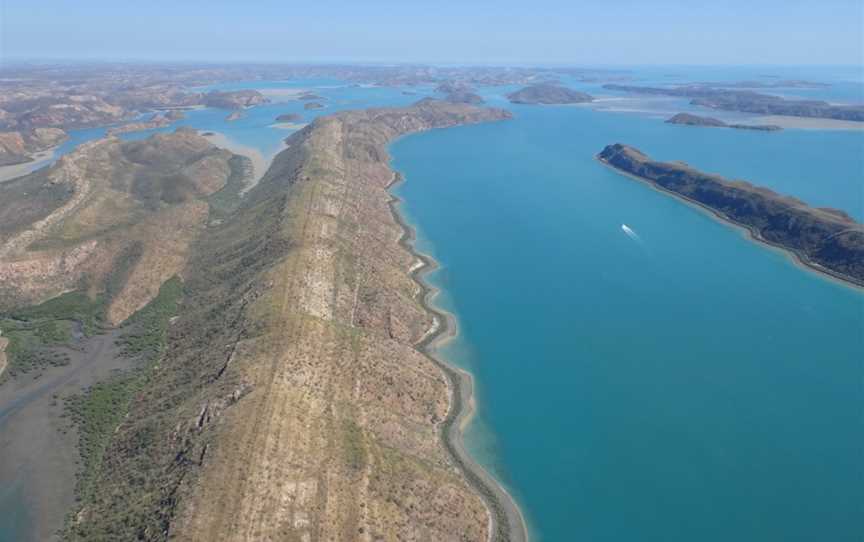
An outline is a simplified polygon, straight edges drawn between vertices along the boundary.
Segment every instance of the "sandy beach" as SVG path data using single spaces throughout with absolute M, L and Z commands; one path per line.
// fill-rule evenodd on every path
M 295 123 L 285 122 L 283 123 L 275 123 L 268 126 L 268 127 L 294 131 L 298 130 L 306 126 L 306 123 Z
M 864 122 L 849 121 L 833 119 L 801 117 L 776 115 L 757 117 L 747 124 L 757 124 L 776 125 L 786 129 L 821 130 L 864 130 Z
M 445 420 L 441 423 L 442 439 L 445 447 L 467 480 L 483 497 L 487 504 L 490 514 L 490 539 L 512 542 L 525 542 L 529 540 L 527 524 L 520 509 L 511 495 L 491 474 L 471 457 L 464 445 L 464 433 L 476 412 L 473 377 L 469 372 L 454 366 L 439 356 L 438 351 L 445 344 L 458 336 L 458 323 L 454 315 L 438 307 L 433 302 L 440 291 L 426 281 L 425 276 L 438 267 L 438 263 L 429 256 L 417 252 L 414 247 L 416 236 L 414 228 L 405 221 L 399 211 L 400 198 L 391 195 L 389 205 L 394 218 L 403 230 L 399 243 L 416 258 L 416 263 L 411 266 L 409 273 L 419 287 L 417 297 L 422 306 L 432 315 L 433 323 L 430 329 L 416 345 L 417 349 L 426 355 L 442 369 L 447 377 L 451 394 L 451 407 Z M 395 173 L 389 189 L 404 181 L 400 175 Z
M 266 172 L 276 154 L 285 148 L 284 144 L 272 155 L 266 157 L 256 148 L 238 143 L 219 132 L 201 132 L 209 141 L 218 147 L 226 149 L 236 154 L 244 156 L 250 159 L 252 163 L 253 171 L 252 182 L 243 188 L 241 195 L 245 193 L 257 184 Z

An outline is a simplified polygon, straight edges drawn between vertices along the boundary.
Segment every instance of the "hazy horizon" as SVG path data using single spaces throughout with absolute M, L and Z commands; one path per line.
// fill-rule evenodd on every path
M 27 60 L 176 62 L 341 63 L 476 65 L 575 65 L 593 67 L 714 65 L 743 66 L 860 66 L 864 61 L 864 4 L 856 0 L 838 0 L 816 3 L 768 1 L 758 3 L 735 0 L 712 6 L 669 0 L 650 4 L 628 1 L 610 4 L 545 1 L 527 7 L 513 0 L 475 2 L 469 5 L 446 1 L 433 9 L 387 0 L 359 4 L 335 1 L 297 7 L 267 0 L 250 7 L 223 1 L 173 3 L 162 0 L 133 5 L 96 0 L 64 4 L 47 0 L 7 0 L 0 4 L 0 55 L 5 62 Z

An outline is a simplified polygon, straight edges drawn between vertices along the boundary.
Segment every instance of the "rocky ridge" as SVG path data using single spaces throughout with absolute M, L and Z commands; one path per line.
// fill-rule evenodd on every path
M 606 146 L 598 156 L 601 161 L 621 171 L 639 178 L 663 190 L 707 208 L 723 219 L 747 228 L 756 239 L 785 249 L 796 255 L 801 262 L 813 268 L 851 283 L 864 286 L 864 227 L 841 210 L 810 207 L 804 202 L 743 181 L 731 181 L 715 175 L 706 174 L 681 163 L 668 163 L 654 161 L 636 149 L 622 144 Z

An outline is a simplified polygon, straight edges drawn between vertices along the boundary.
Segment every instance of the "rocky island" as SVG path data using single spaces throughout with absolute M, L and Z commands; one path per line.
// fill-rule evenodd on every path
M 321 103 L 317 102 L 307 102 L 304 106 L 304 110 L 312 110 L 321 109 L 325 107 L 325 105 Z
M 767 131 L 781 131 L 782 127 L 775 125 L 756 125 L 733 123 L 735 124 L 729 124 L 716 118 L 700 116 L 687 113 L 679 113 L 665 121 L 666 123 L 692 126 L 721 127 L 746 130 Z
M 516 104 L 538 104 L 551 105 L 584 103 L 593 101 L 593 97 L 587 94 L 555 84 L 546 83 L 529 86 L 507 95 L 510 102 Z
M 811 207 L 801 201 L 743 181 L 731 181 L 715 175 L 706 174 L 681 163 L 670 163 L 653 161 L 635 148 L 615 143 L 603 149 L 598 156 L 599 160 L 622 172 L 647 182 L 657 188 L 707 209 L 722 219 L 748 229 L 754 239 L 788 250 L 806 266 L 859 286 L 864 286 L 864 227 L 841 210 Z

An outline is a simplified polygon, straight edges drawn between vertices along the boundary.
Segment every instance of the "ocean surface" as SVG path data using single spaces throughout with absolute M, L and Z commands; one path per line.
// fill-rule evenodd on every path
M 789 130 L 773 133 L 672 126 L 662 121 L 680 110 L 739 120 L 744 115 L 701 110 L 680 99 L 634 97 L 603 90 L 602 83 L 570 78 L 567 83 L 601 98 L 593 106 L 510 106 L 503 95 L 517 87 L 480 88 L 489 104 L 512 109 L 513 121 L 432 131 L 403 138 L 392 146 L 393 164 L 408 180 L 397 189 L 406 216 L 418 229 L 418 247 L 443 264 L 429 279 L 443 291 L 436 301 L 458 316 L 460 336 L 441 350 L 446 357 L 476 374 L 479 412 L 466 435 L 468 450 L 507 486 L 525 512 L 533 538 L 548 541 L 861 541 L 864 527 L 864 294 L 799 267 L 784 253 L 755 244 L 739 230 L 599 164 L 593 157 L 608 143 L 628 143 L 661 160 L 682 160 L 700 169 L 761 184 L 819 206 L 836 207 L 864 220 L 864 131 Z M 123 135 L 132 140 L 185 125 L 224 134 L 233 142 L 271 158 L 294 129 L 275 126 L 277 114 L 299 112 L 306 122 L 338 110 L 409 104 L 432 92 L 431 88 L 376 88 L 329 80 L 240 82 L 206 88 L 257 88 L 275 102 L 247 110 L 245 118 L 227 123 L 225 110 L 199 109 L 168 128 Z M 832 82 L 831 88 L 759 90 L 763 92 L 841 102 L 864 101 L 860 69 L 724 68 L 674 67 L 615 71 L 630 84 L 670 85 L 691 82 L 784 78 Z M 24 539 L 26 530 L 26 487 L 0 488 L 0 542 Z M 308 111 L 290 95 L 302 88 L 324 97 L 325 109 Z M 104 134 L 104 129 L 74 131 L 57 155 Z
M 762 184 L 817 205 L 838 207 L 861 219 L 864 214 L 864 132 L 786 130 L 778 133 L 745 133 L 669 125 L 651 115 L 611 113 L 582 107 L 513 106 L 514 121 L 429 132 L 404 138 L 393 145 L 394 165 L 407 179 L 398 189 L 406 215 L 420 230 L 418 245 L 443 265 L 429 280 L 444 291 L 441 304 L 459 317 L 460 335 L 442 354 L 476 374 L 479 415 L 467 434 L 468 449 L 506 484 L 525 511 L 534 538 L 553 541 L 860 541 L 864 536 L 864 294 L 800 268 L 784 253 L 753 243 L 742 231 L 601 165 L 593 158 L 605 145 L 622 141 L 663 160 L 683 160 L 701 169 Z

